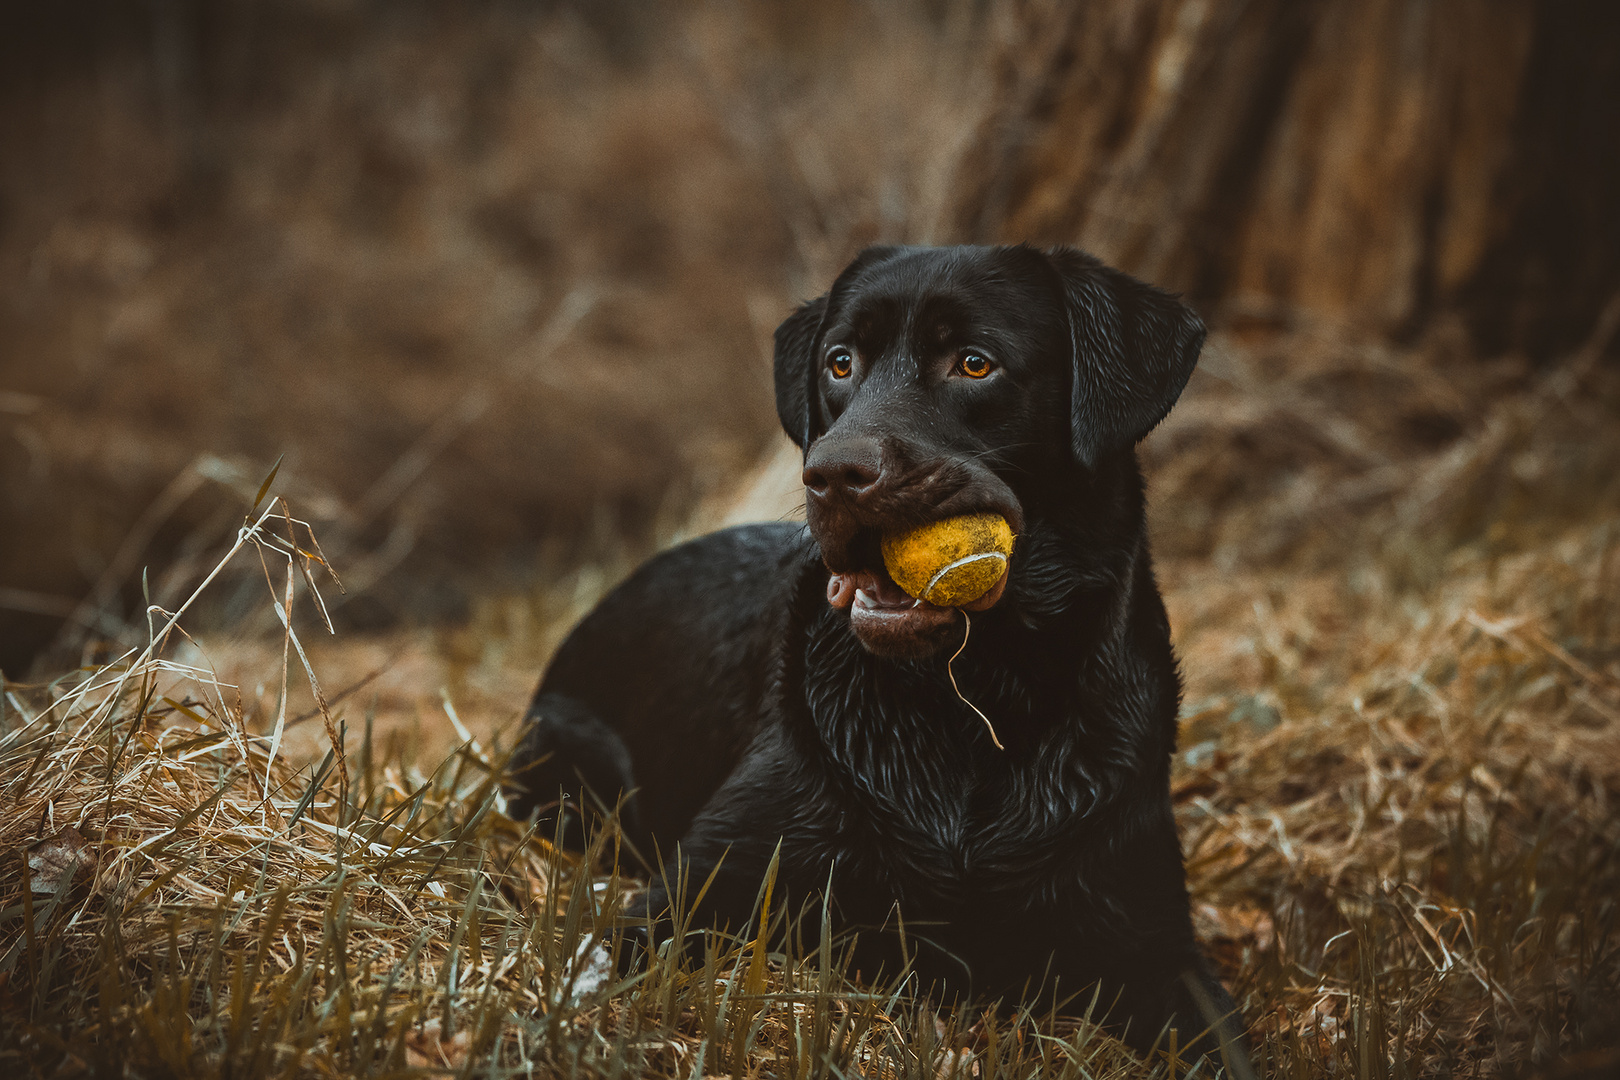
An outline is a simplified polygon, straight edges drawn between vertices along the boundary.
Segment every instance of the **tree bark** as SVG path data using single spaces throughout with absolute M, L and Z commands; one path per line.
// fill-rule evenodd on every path
M 1064 10 L 1025 3 L 995 24 L 1002 104 L 978 134 L 956 220 L 961 234 L 981 239 L 1075 243 L 1149 280 L 1184 291 L 1203 306 L 1281 318 L 1300 310 L 1400 337 L 1416 334 L 1441 311 L 1461 314 L 1486 352 L 1517 350 L 1545 359 L 1580 342 L 1620 280 L 1620 5 L 1552 0 L 1096 0 Z

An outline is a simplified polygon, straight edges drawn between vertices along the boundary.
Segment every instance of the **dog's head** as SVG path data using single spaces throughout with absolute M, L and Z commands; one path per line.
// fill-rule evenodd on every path
M 1131 457 L 1133 447 L 1171 408 L 1195 365 L 1205 330 L 1199 318 L 1179 300 L 1070 248 L 1043 251 L 1020 247 L 868 248 L 843 271 L 827 294 L 798 308 L 776 331 L 775 376 L 777 408 L 785 430 L 804 451 L 807 521 L 829 571 L 828 601 L 849 611 L 851 628 L 867 649 L 882 656 L 915 657 L 931 654 L 953 637 L 956 613 L 906 596 L 885 571 L 878 541 L 885 532 L 967 513 L 1002 514 L 1017 532 L 1025 523 L 1030 490 L 1070 477 L 1078 483 Z M 984 610 L 1000 601 L 1005 578 L 969 610 Z

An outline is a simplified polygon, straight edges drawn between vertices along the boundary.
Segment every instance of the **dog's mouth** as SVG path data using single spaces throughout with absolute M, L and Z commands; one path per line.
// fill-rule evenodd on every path
M 911 596 L 894 581 L 885 566 L 875 531 L 865 529 L 850 548 L 856 569 L 828 571 L 827 600 L 834 609 L 848 609 L 851 629 L 866 648 L 877 655 L 904 658 L 918 658 L 935 653 L 959 634 L 962 621 L 956 608 L 939 606 Z M 1007 578 L 1006 574 L 982 597 L 965 608 L 980 612 L 996 604 L 1005 589 Z

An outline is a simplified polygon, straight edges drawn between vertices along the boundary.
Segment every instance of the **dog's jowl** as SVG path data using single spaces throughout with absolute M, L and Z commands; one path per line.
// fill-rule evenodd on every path
M 804 452 L 807 522 L 735 527 L 658 555 L 605 600 L 562 645 L 534 700 L 515 772 L 514 811 L 560 815 L 576 837 L 593 807 L 623 803 L 624 830 L 639 851 L 685 859 L 685 878 L 700 883 L 720 864 L 697 919 L 738 929 L 748 922 L 768 860 L 779 850 L 778 887 L 799 903 L 829 898 L 840 927 L 861 929 L 856 964 L 866 975 L 901 964 L 890 929 L 902 922 L 920 984 L 938 993 L 1054 1002 L 1082 992 L 1136 1045 L 1149 1045 L 1173 1024 L 1184 1047 L 1233 1004 L 1209 974 L 1194 939 L 1168 783 L 1180 686 L 1166 617 L 1150 563 L 1135 445 L 1171 408 L 1196 363 L 1205 328 L 1182 302 L 1073 250 L 1021 247 L 870 248 L 776 331 L 775 378 L 779 419 Z M 913 599 L 885 569 L 883 537 L 959 515 L 998 515 L 1015 535 L 1007 571 L 986 594 L 955 608 Z M 668 900 L 656 885 L 645 900 L 656 916 Z

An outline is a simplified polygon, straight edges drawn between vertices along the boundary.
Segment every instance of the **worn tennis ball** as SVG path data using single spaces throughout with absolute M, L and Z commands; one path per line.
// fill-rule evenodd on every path
M 1006 570 L 1014 539 L 1009 524 L 1000 514 L 986 513 L 960 516 L 885 535 L 881 541 L 885 565 L 894 581 L 909 595 L 942 607 L 955 607 L 975 602 L 995 586 Z

